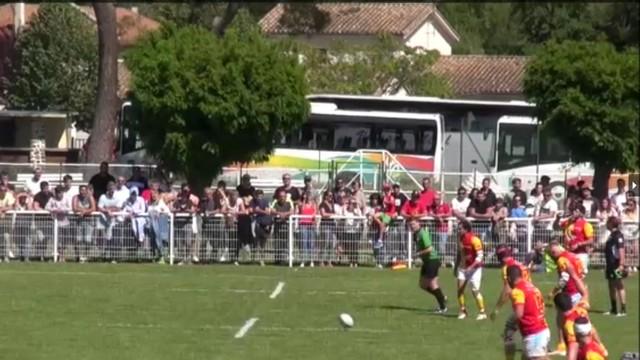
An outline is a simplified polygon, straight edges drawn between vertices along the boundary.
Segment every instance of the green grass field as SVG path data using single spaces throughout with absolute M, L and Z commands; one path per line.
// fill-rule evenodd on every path
M 427 310 L 436 307 L 433 298 L 417 288 L 418 270 L 393 271 L 364 268 L 303 269 L 297 270 L 279 267 L 229 266 L 165 267 L 156 265 L 58 264 L 3 264 L 0 268 L 0 310 L 4 329 L 0 334 L 0 359 L 252 359 L 457 359 L 492 360 L 502 358 L 500 333 L 509 308 L 504 308 L 496 322 L 474 320 L 476 310 L 473 301 L 468 297 L 471 319 L 457 320 L 453 277 L 450 268 L 441 272 L 441 283 L 450 300 L 450 317 L 432 314 Z M 608 309 L 606 290 L 601 270 L 593 270 L 588 279 L 593 298 L 591 319 L 600 331 L 613 359 L 618 359 L 623 351 L 638 351 L 638 276 L 627 279 L 629 317 L 623 318 L 608 317 L 599 313 Z M 490 310 L 495 302 L 500 284 L 497 270 L 484 270 L 483 291 Z M 346 332 L 338 327 L 337 314 L 349 312 L 356 320 L 356 327 Z M 540 275 L 533 279 L 544 293 L 552 288 L 555 275 Z M 242 339 L 234 336 L 249 318 L 259 318 Z M 269 298 L 279 282 L 285 283 L 281 293 L 274 299 Z M 548 307 L 548 321 L 555 311 Z M 553 344 L 557 335 L 552 328 Z

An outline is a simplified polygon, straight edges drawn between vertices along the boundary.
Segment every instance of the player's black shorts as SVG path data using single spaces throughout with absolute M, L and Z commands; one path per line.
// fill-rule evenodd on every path
M 438 276 L 438 272 L 441 265 L 441 263 L 439 259 L 430 259 L 422 264 L 421 271 L 421 277 L 432 278 L 434 278 Z

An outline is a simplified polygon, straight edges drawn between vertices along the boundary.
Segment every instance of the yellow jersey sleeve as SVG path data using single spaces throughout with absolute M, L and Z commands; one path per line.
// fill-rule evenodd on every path
M 476 253 L 478 251 L 482 251 L 482 243 L 480 239 L 476 236 L 474 236 L 471 241 L 471 245 L 474 251 L 475 249 Z
M 589 351 L 586 353 L 585 360 L 606 360 L 604 357 L 596 352 L 590 351 Z
M 584 225 L 584 230 L 585 238 L 588 239 L 593 239 L 594 235 L 594 232 L 593 227 L 590 222 L 586 222 Z
M 574 321 L 572 320 L 568 320 L 564 322 L 563 328 L 565 337 L 565 341 L 568 343 L 575 343 L 577 340 L 575 335 L 574 326 Z
M 564 257 L 560 257 L 557 262 L 557 266 L 560 271 L 566 271 L 569 267 L 570 265 L 568 259 Z
M 516 288 L 511 290 L 511 298 L 513 305 L 523 305 L 525 302 L 525 295 L 523 291 L 519 289 Z

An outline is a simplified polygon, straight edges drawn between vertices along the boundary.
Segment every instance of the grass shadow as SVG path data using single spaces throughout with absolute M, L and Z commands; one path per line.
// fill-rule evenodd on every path
M 436 316 L 454 318 L 458 316 L 454 314 L 440 314 L 433 311 L 422 308 L 412 307 L 408 306 L 388 305 L 382 305 L 380 306 L 367 306 L 370 308 L 377 308 L 385 310 L 404 311 L 419 313 L 432 316 Z

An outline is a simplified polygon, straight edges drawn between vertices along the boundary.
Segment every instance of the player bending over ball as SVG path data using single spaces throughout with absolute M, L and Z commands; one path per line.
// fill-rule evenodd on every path
M 566 345 L 566 358 L 569 360 L 576 360 L 578 353 L 579 345 L 576 338 L 574 327 L 576 319 L 583 317 L 588 319 L 588 312 L 583 303 L 581 302 L 574 306 L 571 304 L 571 299 L 567 293 L 561 292 L 554 297 L 554 302 L 559 313 L 561 313 L 562 319 L 562 333 L 558 336 L 562 336 Z M 592 328 L 592 333 L 595 340 L 600 342 L 600 339 L 595 328 Z
M 545 319 L 545 311 L 544 298 L 541 292 L 531 282 L 524 280 L 521 267 L 515 265 L 507 267 L 507 272 L 508 284 L 512 290 L 510 296 L 513 307 L 514 316 L 518 323 L 518 326 L 523 338 L 523 358 L 531 360 L 538 359 L 548 359 L 547 354 L 547 349 L 550 338 L 550 331 Z
M 441 263 L 437 251 L 432 243 L 430 233 L 421 226 L 417 219 L 412 219 L 409 224 L 415 240 L 417 251 L 415 255 L 422 259 L 422 264 L 419 283 L 420 288 L 433 295 L 437 300 L 439 307 L 436 313 L 445 313 L 447 310 L 446 299 L 441 290 L 438 283 L 438 273 Z
M 559 277 L 558 283 L 554 288 L 549 296 L 552 299 L 558 292 L 565 292 L 570 298 L 573 307 L 581 302 L 588 309 L 589 305 L 588 298 L 588 291 L 583 279 L 584 275 L 582 269 L 582 263 L 574 254 L 567 251 L 563 248 L 557 240 L 553 240 L 549 246 L 550 255 L 555 259 L 557 266 L 557 270 Z M 566 345 L 560 335 L 558 345 L 554 353 L 562 355 L 566 354 Z M 562 334 L 562 314 L 558 310 L 556 318 L 556 323 L 559 335 Z
M 496 248 L 496 255 L 502 266 L 501 272 L 503 283 L 502 291 L 499 297 L 494 310 L 490 314 L 491 321 L 494 320 L 499 310 L 508 300 L 512 290 L 509 284 L 507 276 L 507 269 L 511 266 L 516 266 L 521 269 L 522 277 L 525 281 L 531 281 L 528 268 L 513 258 L 511 250 L 508 246 L 501 244 Z M 505 356 L 507 360 L 512 360 L 515 358 L 516 346 L 514 340 L 514 336 L 517 331 L 518 324 L 514 314 L 512 314 L 506 321 L 503 335 Z
M 588 319 L 584 317 L 581 317 L 575 320 L 575 330 L 579 344 L 578 354 L 576 360 L 607 360 L 607 352 L 603 344 L 595 340 L 593 333 L 593 328 Z
M 457 260 L 454 269 L 454 274 L 457 278 L 459 312 L 458 319 L 464 319 L 467 315 L 467 311 L 465 305 L 464 291 L 468 282 L 471 282 L 471 289 L 479 310 L 476 320 L 483 320 L 487 318 L 485 312 L 483 296 L 480 291 L 483 261 L 483 245 L 481 240 L 472 232 L 470 222 L 466 220 L 461 220 L 458 228 L 460 236 L 458 247 Z

